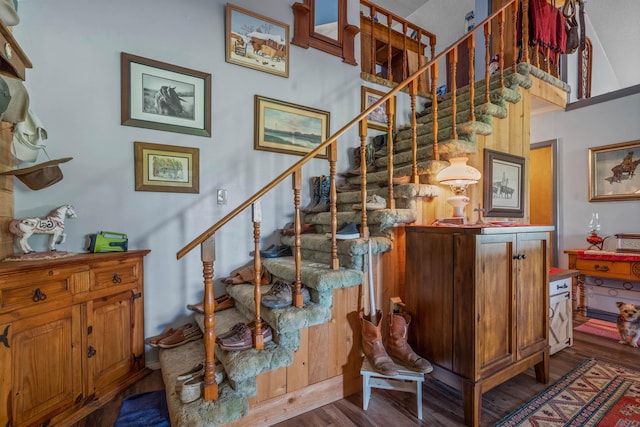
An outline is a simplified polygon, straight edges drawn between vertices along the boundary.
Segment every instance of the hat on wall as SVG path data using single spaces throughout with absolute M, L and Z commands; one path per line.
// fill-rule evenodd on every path
M 5 83 L 9 89 L 10 102 L 4 111 L 0 115 L 0 120 L 11 123 L 17 123 L 25 121 L 28 112 L 30 99 L 28 92 L 21 80 L 16 79 L 5 76 L 1 76 Z M 2 91 L 0 91 L 0 95 L 2 95 Z
M 28 187 L 33 190 L 39 190 L 54 184 L 63 179 L 63 174 L 58 164 L 66 162 L 72 159 L 72 156 L 48 161 L 30 167 L 10 170 L 0 173 L 0 175 L 14 175 L 24 183 Z

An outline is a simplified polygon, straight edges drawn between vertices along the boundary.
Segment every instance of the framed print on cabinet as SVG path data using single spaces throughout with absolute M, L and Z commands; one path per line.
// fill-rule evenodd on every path
M 372 111 L 367 117 L 367 127 L 378 130 L 387 131 L 388 129 L 388 110 L 390 102 L 393 108 L 395 105 L 396 97 L 394 95 L 390 100 L 382 104 Z M 363 86 L 361 88 L 361 109 L 363 111 L 383 97 L 386 93 Z M 395 131 L 395 123 L 393 123 L 392 127 Z
M 284 77 L 289 77 L 289 26 L 286 24 L 233 5 L 228 3 L 226 7 L 226 61 L 235 64 Z
M 135 191 L 199 193 L 199 148 L 194 148 L 157 144 L 135 141 L 134 146 L 135 174 Z
M 640 178 L 635 174 L 637 166 L 640 162 L 640 140 L 589 148 L 589 201 L 606 201 L 635 200 L 640 199 Z
M 132 126 L 202 136 L 211 136 L 211 74 L 201 72 L 121 52 L 121 125 Z
M 291 154 L 304 155 L 312 151 L 328 138 L 330 126 L 330 113 L 325 111 L 255 95 L 254 149 L 260 150 Z M 328 158 L 328 151 L 326 147 L 315 157 L 322 158 Z
M 524 217 L 524 195 L 525 161 L 524 157 L 516 156 L 511 154 L 485 149 L 484 154 L 484 202 L 485 216 L 490 217 L 515 217 L 519 218 Z

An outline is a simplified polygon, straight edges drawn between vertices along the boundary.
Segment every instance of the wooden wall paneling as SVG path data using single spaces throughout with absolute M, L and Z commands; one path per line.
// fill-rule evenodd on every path
M 14 238 L 8 231 L 8 223 L 13 217 L 14 213 L 13 190 L 13 176 L 0 176 L 0 260 L 14 253 L 13 246 Z M 6 171 L 12 168 L 13 160 L 10 150 L 10 146 L 13 136 L 13 124 L 5 122 L 0 122 L 0 171 Z
M 309 383 L 309 328 L 304 328 L 300 330 L 300 342 L 298 350 L 294 353 L 293 362 L 287 369 L 287 392 L 292 392 L 306 387 Z
M 260 402 L 285 394 L 287 390 L 287 367 L 283 367 L 281 368 L 258 375 L 256 380 L 257 386 L 256 402 Z
M 314 384 L 328 378 L 327 373 L 328 370 L 326 356 L 325 352 L 313 351 L 309 351 L 309 384 Z M 329 334 L 329 323 L 326 323 L 314 326 L 309 328 L 309 349 L 317 349 L 322 348 L 327 345 Z M 335 295 L 336 291 L 334 291 L 334 299 Z

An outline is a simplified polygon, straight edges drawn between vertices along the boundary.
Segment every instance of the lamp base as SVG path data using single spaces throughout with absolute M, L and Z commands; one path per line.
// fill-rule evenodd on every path
M 464 210 L 466 206 L 470 200 L 467 196 L 461 195 L 455 195 L 448 198 L 447 201 L 453 208 L 453 218 L 459 218 L 463 221 L 462 224 L 466 224 L 466 218 L 464 214 Z
M 456 225 L 463 225 L 467 224 L 466 218 L 464 217 L 449 217 L 451 218 L 447 218 L 439 219 L 437 221 L 438 223 L 442 223 Z

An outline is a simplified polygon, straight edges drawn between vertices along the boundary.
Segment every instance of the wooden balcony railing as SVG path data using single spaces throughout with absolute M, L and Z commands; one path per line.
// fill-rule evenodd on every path
M 302 307 L 300 275 L 301 256 L 300 245 L 301 220 L 300 215 L 300 194 L 302 187 L 302 167 L 327 147 L 330 174 L 331 254 L 330 268 L 338 269 L 336 236 L 337 224 L 336 197 L 336 168 L 338 139 L 357 124 L 360 136 L 361 184 L 362 207 L 366 206 L 367 116 L 385 102 L 389 116 L 388 139 L 388 182 L 392 182 L 394 174 L 393 147 L 393 129 L 391 123 L 395 123 L 395 106 L 392 102 L 394 96 L 400 91 L 408 91 L 411 101 L 411 115 L 410 120 L 412 133 L 411 182 L 419 183 L 419 160 L 438 166 L 439 159 L 438 142 L 438 99 L 436 95 L 439 62 L 449 58 L 450 71 L 455 77 L 457 60 L 461 50 L 467 50 L 468 57 L 473 58 L 477 39 L 484 39 L 486 49 L 484 73 L 481 78 L 485 80 L 485 103 L 489 103 L 489 42 L 493 27 L 497 28 L 498 52 L 500 60 L 498 70 L 500 87 L 504 87 L 504 61 L 505 45 L 516 52 L 517 48 L 515 28 L 518 14 L 518 0 L 511 0 L 459 40 L 424 64 L 314 149 L 271 181 L 194 239 L 177 253 L 178 260 L 200 245 L 203 268 L 204 296 L 204 315 L 205 375 L 204 400 L 217 400 L 218 390 L 215 380 L 215 368 L 214 351 L 215 337 L 214 298 L 213 285 L 215 253 L 215 233 L 247 208 L 252 207 L 253 236 L 255 248 L 254 257 L 255 281 L 256 326 L 254 336 L 254 347 L 261 348 L 260 288 L 259 283 L 261 264 L 259 247 L 260 235 L 260 224 L 263 213 L 259 203 L 260 199 L 285 179 L 292 179 L 293 196 L 295 213 L 294 220 L 295 239 L 293 255 L 296 267 L 294 306 Z M 431 76 L 429 89 L 432 95 L 433 145 L 431 159 L 418 159 L 416 98 L 421 80 L 427 75 Z M 511 55 L 512 59 L 519 57 L 528 62 L 528 23 L 527 14 L 528 0 L 523 0 L 523 49 L 521 55 Z M 455 103 L 457 88 L 454 77 L 451 89 L 453 100 L 453 121 L 451 125 L 451 138 L 456 138 Z M 369 239 L 366 209 L 362 208 L 360 237 Z M 511 42 L 505 44 L 505 25 L 507 21 L 513 23 Z M 470 60 L 469 81 L 475 83 L 476 75 L 474 62 Z M 475 120 L 475 101 L 472 95 L 468 120 Z M 388 201 L 393 202 L 393 185 L 389 185 Z M 510 64 L 514 71 L 517 65 L 514 59 Z

